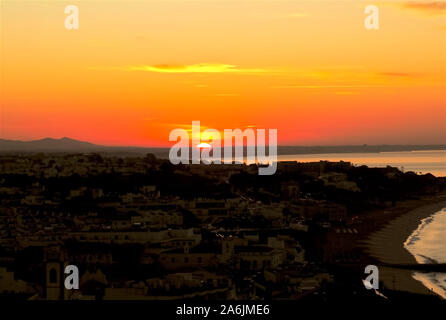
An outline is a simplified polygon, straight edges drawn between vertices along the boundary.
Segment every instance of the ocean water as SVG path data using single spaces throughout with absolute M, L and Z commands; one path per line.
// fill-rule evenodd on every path
M 391 152 L 371 153 L 347 153 L 325 154 L 291 155 L 278 155 L 278 161 L 288 161 L 311 162 L 323 160 L 332 161 L 339 161 L 341 160 L 350 162 L 356 165 L 366 165 L 370 167 L 385 167 L 388 165 L 402 169 L 405 171 L 412 171 L 418 173 L 430 173 L 438 177 L 446 177 L 446 150 L 428 150 L 424 151 Z
M 421 264 L 426 263 L 446 263 L 446 208 L 443 209 L 424 219 L 423 219 L 418 227 L 408 238 L 404 244 L 405 248 L 414 256 L 417 262 Z M 446 299 L 446 273 L 430 272 L 428 273 L 418 272 L 413 273 L 413 278 L 421 282 L 429 289 Z

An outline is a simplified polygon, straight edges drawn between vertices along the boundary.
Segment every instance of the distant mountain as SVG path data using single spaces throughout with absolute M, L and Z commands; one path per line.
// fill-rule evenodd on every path
M 152 153 L 160 157 L 167 157 L 169 149 L 165 148 L 124 147 L 118 146 L 106 146 L 98 145 L 88 142 L 76 140 L 65 137 L 60 139 L 46 138 L 38 140 L 27 141 L 11 140 L 0 139 L 0 152 L 7 153 L 34 153 L 38 152 L 55 153 L 98 153 L 127 154 L 134 154 L 139 155 L 148 153 Z
M 0 151 L 73 151 L 82 149 L 83 150 L 90 150 L 101 147 L 88 142 L 80 141 L 64 137 L 60 139 L 46 138 L 40 140 L 24 141 L 12 140 L 8 140 L 0 139 Z
M 48 150 L 61 151 L 66 151 L 82 149 L 92 149 L 100 147 L 91 143 L 80 141 L 64 137 L 60 139 L 46 138 L 40 140 L 24 141 L 12 140 L 8 140 L 0 139 L 0 151 L 44 151 Z
M 114 154 L 123 156 L 128 155 L 141 155 L 149 153 L 155 154 L 159 158 L 168 158 L 169 148 L 151 148 L 123 146 L 106 146 L 98 145 L 88 142 L 76 140 L 65 137 L 60 139 L 46 138 L 40 140 L 24 141 L 0 139 L 0 152 L 5 153 L 32 153 L 39 152 L 54 153 L 58 152 L 67 153 L 81 153 L 85 152 L 92 153 L 101 153 Z M 410 151 L 435 150 L 446 150 L 446 145 L 358 145 L 354 146 L 278 146 L 278 155 L 309 154 L 346 153 L 368 153 L 387 152 Z

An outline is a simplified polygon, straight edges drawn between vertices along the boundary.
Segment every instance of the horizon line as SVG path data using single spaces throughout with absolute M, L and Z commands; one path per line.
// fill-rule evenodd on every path
M 45 141 L 43 140 L 57 141 L 70 140 L 68 141 L 78 142 L 100 147 L 125 148 L 144 148 L 165 149 L 169 149 L 171 146 L 137 145 L 133 145 L 129 144 L 125 145 L 117 144 L 104 144 L 93 142 L 86 140 L 81 140 L 65 136 L 58 138 L 50 137 L 46 136 L 46 137 L 34 139 L 27 140 L 13 139 L 6 139 L 0 137 L 0 141 L 9 142 L 27 143 L 38 142 Z M 312 145 L 302 144 L 278 144 L 277 147 L 343 147 L 374 147 L 387 146 L 412 147 L 410 146 L 422 147 L 433 146 L 438 147 L 442 146 L 446 147 L 446 143 L 433 143 L 411 144 L 403 144 L 399 143 L 385 144 L 379 143 L 375 144 L 364 143 L 360 144 L 316 144 Z M 221 148 L 225 147 L 222 143 Z M 244 144 L 244 148 L 248 145 Z M 268 147 L 268 144 L 264 145 Z

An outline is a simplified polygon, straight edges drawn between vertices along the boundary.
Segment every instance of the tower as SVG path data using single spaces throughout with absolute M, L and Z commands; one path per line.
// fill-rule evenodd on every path
M 55 300 L 64 299 L 64 255 L 62 250 L 58 247 L 49 247 L 45 249 L 44 253 L 45 263 L 45 297 L 48 300 Z

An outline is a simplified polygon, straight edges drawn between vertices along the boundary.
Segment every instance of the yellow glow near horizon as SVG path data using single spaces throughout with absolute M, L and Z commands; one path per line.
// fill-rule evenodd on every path
M 209 149 L 213 147 L 210 145 L 211 144 L 206 143 L 205 144 L 204 142 L 199 144 L 195 147 L 202 149 Z

